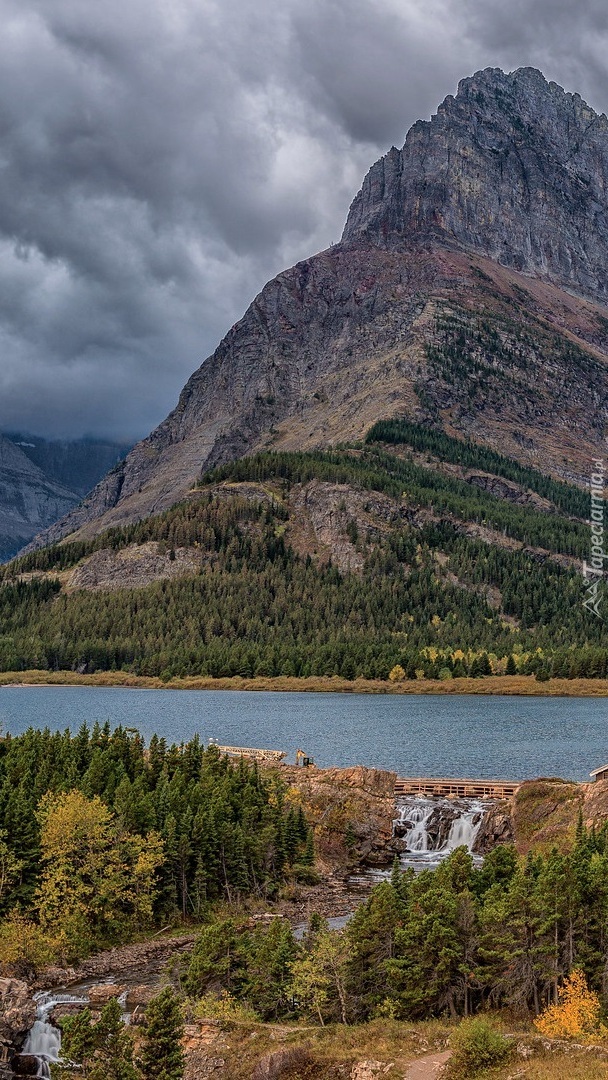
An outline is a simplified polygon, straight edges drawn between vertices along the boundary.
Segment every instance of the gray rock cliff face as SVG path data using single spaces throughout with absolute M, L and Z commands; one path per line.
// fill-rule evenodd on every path
M 447 98 L 431 121 L 414 124 L 402 150 L 393 149 L 371 169 L 353 203 L 341 243 L 280 274 L 266 286 L 208 360 L 191 376 L 173 412 L 63 521 L 38 537 L 35 547 L 77 531 L 82 537 L 161 511 L 183 497 L 205 468 L 262 448 L 299 449 L 361 438 L 374 420 L 399 415 L 442 424 L 555 474 L 584 483 L 590 457 L 608 415 L 608 313 L 606 309 L 608 249 L 608 120 L 531 68 L 507 74 L 491 68 L 461 82 L 457 96 Z M 429 346 L 436 346 L 444 314 L 474 326 L 481 308 L 504 346 L 502 356 L 479 356 L 489 376 L 474 401 L 466 384 L 429 361 Z
M 596 113 L 576 94 L 570 94 L 532 68 L 522 68 L 508 75 L 497 69 L 486 69 L 460 82 L 456 97 L 448 96 L 429 122 L 419 121 L 409 130 L 403 150 L 392 149 L 372 167 L 352 205 L 343 235 L 343 241 L 362 240 L 383 246 L 397 246 L 415 234 L 437 237 L 486 255 L 516 269 L 535 273 L 603 300 L 608 293 L 608 119 Z
M 0 436 L 0 561 L 11 556 L 36 533 L 61 517 L 77 503 L 78 497 L 71 491 L 46 477 L 42 470 L 32 463 L 20 449 L 7 439 Z

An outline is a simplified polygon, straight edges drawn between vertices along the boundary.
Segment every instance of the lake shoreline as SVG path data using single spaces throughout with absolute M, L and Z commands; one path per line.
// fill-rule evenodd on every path
M 85 686 L 127 689 L 174 690 L 221 690 L 293 692 L 353 694 L 422 695 L 534 696 L 543 697 L 608 697 L 608 680 L 596 678 L 584 679 L 550 679 L 545 682 L 538 682 L 534 676 L 491 676 L 445 680 L 404 680 L 400 682 L 315 676 L 300 678 L 284 676 L 255 678 L 190 676 L 164 681 L 157 677 L 139 676 L 124 672 L 104 672 L 86 674 L 29 670 L 24 672 L 0 672 L 0 689 L 5 686 L 39 687 L 44 686 Z

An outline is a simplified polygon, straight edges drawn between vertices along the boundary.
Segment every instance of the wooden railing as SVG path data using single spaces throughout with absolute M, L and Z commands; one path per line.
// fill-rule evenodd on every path
M 520 786 L 520 782 L 514 781 L 442 778 L 398 778 L 395 785 L 395 794 L 399 796 L 413 794 L 419 794 L 437 796 L 446 796 L 503 799 L 511 797 L 515 795 Z

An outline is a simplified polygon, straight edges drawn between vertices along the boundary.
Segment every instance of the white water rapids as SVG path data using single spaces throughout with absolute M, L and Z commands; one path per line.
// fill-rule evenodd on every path
M 49 1015 L 56 1006 L 66 1004 L 77 1004 L 88 1005 L 88 998 L 77 997 L 69 994 L 59 995 L 46 992 L 42 992 L 34 996 L 37 1003 L 37 1018 L 29 1032 L 21 1054 L 37 1059 L 37 1071 L 34 1075 L 45 1080 L 51 1080 L 50 1065 L 60 1062 L 61 1036 L 60 1030 L 50 1023 L 48 1019 Z
M 406 847 L 401 859 L 403 865 L 421 869 L 425 866 L 434 867 L 457 848 L 463 846 L 472 852 L 486 812 L 491 804 L 487 801 L 476 799 L 453 799 L 421 796 L 403 797 L 397 800 L 397 815 L 394 821 L 394 835 L 403 839 Z

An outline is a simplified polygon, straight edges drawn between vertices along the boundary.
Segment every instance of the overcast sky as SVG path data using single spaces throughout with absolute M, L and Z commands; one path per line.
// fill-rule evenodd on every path
M 0 0 L 0 427 L 65 438 L 89 433 L 130 439 L 146 434 L 173 407 L 182 386 L 270 276 L 338 239 L 350 203 L 369 165 L 393 144 L 402 145 L 407 128 L 418 118 L 427 118 L 459 79 L 482 67 L 534 65 L 570 90 L 578 90 L 598 111 L 608 111 L 608 4 L 601 0 L 368 0 Z

